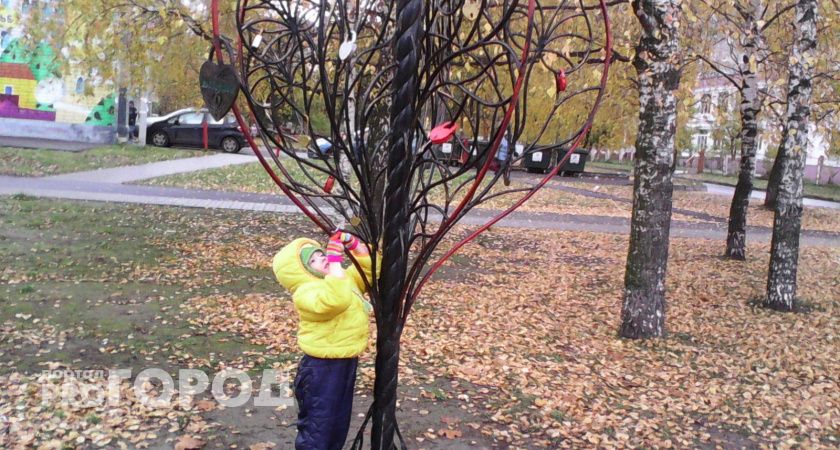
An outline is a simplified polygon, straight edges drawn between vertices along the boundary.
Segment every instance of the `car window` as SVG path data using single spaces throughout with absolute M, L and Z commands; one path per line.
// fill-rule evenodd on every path
M 206 114 L 206 118 L 207 120 L 209 125 L 221 125 L 225 123 L 226 119 L 226 118 L 219 120 L 214 119 L 209 113 Z
M 204 113 L 189 113 L 181 116 L 179 122 L 182 125 L 199 125 L 203 123 L 204 117 Z

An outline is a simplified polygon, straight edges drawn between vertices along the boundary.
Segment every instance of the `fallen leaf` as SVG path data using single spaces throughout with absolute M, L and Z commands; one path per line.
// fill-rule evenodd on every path
M 174 450 L 197 450 L 203 448 L 206 443 L 203 441 L 192 437 L 187 435 L 184 435 L 179 438 L 174 447 Z
M 249 450 L 266 450 L 274 448 L 276 444 L 272 442 L 263 442 L 259 443 L 253 444 L 249 447 Z
M 458 418 L 449 416 L 442 416 L 441 418 L 441 422 L 447 425 L 456 425 L 460 423 L 462 421 Z
M 199 411 L 204 412 L 208 412 L 213 410 L 216 409 L 216 404 L 214 401 L 205 399 L 201 400 L 196 403 L 196 407 Z
M 442 429 L 438 431 L 438 434 L 448 439 L 454 439 L 462 437 L 462 433 L 460 430 L 454 429 L 450 429 L 446 428 L 448 429 Z

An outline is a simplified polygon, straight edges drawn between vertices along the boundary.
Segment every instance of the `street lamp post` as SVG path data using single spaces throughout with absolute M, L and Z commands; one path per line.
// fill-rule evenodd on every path
M 145 146 L 146 142 L 147 125 L 148 111 L 148 97 L 147 95 L 140 98 L 139 103 L 139 120 L 137 124 L 139 128 L 138 137 L 138 145 Z

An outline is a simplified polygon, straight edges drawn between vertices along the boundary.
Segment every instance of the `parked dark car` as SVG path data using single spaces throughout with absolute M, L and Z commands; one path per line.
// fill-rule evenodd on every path
M 186 111 L 150 125 L 147 130 L 147 143 L 155 146 L 166 147 L 174 145 L 198 147 L 203 147 L 203 129 L 202 124 L 206 120 L 208 124 L 208 147 L 217 148 L 229 153 L 239 152 L 246 144 L 245 138 L 233 116 L 229 116 L 220 121 L 214 120 L 207 111 Z

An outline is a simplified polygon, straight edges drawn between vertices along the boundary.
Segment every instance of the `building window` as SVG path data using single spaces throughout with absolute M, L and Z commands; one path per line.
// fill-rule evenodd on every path
M 723 112 L 729 112 L 731 108 L 730 107 L 730 94 L 725 92 L 720 94 L 718 103 L 719 105 L 719 109 Z
M 708 135 L 704 133 L 705 134 L 702 134 L 698 135 L 697 145 L 699 150 L 705 151 L 707 149 L 708 141 Z
M 711 97 L 708 93 L 701 98 L 701 113 L 704 114 L 711 114 Z
M 75 93 L 79 95 L 80 95 L 84 94 L 84 90 L 85 86 L 84 87 L 85 82 L 83 77 L 78 77 L 76 81 Z

